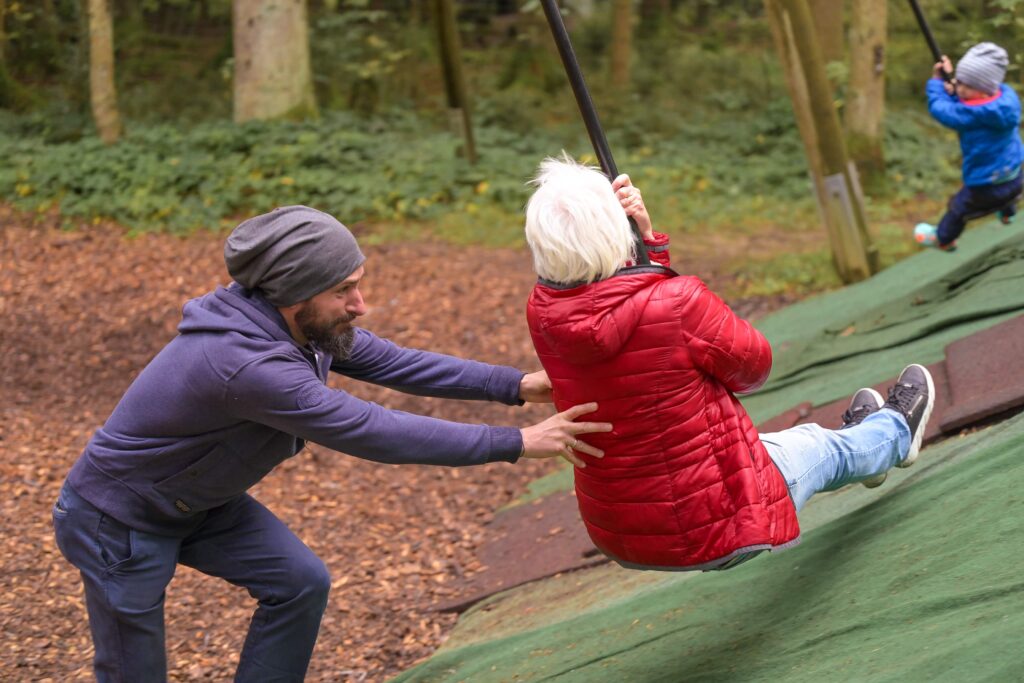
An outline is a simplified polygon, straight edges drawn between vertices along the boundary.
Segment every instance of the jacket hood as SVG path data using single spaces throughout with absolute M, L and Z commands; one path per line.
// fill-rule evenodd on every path
M 584 365 L 600 362 L 616 355 L 633 334 L 652 295 L 651 283 L 674 276 L 673 270 L 661 267 L 640 266 L 625 269 L 608 279 L 567 289 L 561 289 L 542 282 L 536 285 L 529 299 L 528 317 L 532 318 L 530 327 L 536 327 L 554 352 L 570 363 Z
M 226 288 L 220 288 L 199 298 L 188 301 L 183 308 L 183 316 L 177 330 L 183 334 L 212 332 L 237 333 L 249 338 L 270 341 L 295 343 L 288 330 L 286 322 L 277 309 L 255 290 L 248 290 L 235 283 Z

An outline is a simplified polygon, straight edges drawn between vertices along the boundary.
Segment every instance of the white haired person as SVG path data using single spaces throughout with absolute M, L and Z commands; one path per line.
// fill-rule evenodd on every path
M 596 547 L 625 567 L 668 570 L 725 569 L 765 551 L 783 549 L 799 542 L 798 511 L 814 493 L 856 482 L 878 485 L 892 466 L 906 467 L 915 462 L 934 400 L 933 382 L 926 368 L 912 364 L 903 371 L 885 402 L 873 389 L 858 390 L 836 431 L 809 424 L 774 434 L 759 434 L 735 395 L 756 390 L 766 381 L 771 367 L 771 347 L 762 334 L 736 314 L 697 277 L 678 275 L 669 268 L 668 236 L 654 231 L 640 192 L 624 174 L 611 183 L 596 170 L 564 158 L 543 161 L 526 212 L 526 235 L 539 279 L 529 299 L 527 313 L 534 346 L 552 384 L 556 406 L 560 410 L 585 400 L 599 403 L 592 419 L 614 423 L 613 432 L 584 435 L 578 445 L 604 450 L 602 460 L 580 455 L 589 467 L 575 470 L 575 489 L 582 518 Z M 634 217 L 653 264 L 635 265 L 634 242 L 626 214 Z

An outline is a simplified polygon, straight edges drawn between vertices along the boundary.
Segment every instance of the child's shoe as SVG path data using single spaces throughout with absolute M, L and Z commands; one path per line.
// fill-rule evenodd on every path
M 863 388 L 854 393 L 848 408 L 842 416 L 843 424 L 839 429 L 846 429 L 858 425 L 869 415 L 880 409 L 884 403 L 882 396 L 872 388 Z M 859 483 L 868 488 L 874 488 L 883 484 L 887 476 L 887 472 L 883 472 L 863 480 Z
M 954 251 L 956 248 L 956 241 L 952 242 L 946 245 L 939 244 L 936 226 L 923 222 L 916 225 L 914 231 L 914 238 L 917 243 L 923 247 L 936 248 L 945 251 Z
M 1003 225 L 1008 225 L 1012 223 L 1015 212 L 1011 212 L 1006 209 L 1000 209 L 997 213 L 998 218 Z

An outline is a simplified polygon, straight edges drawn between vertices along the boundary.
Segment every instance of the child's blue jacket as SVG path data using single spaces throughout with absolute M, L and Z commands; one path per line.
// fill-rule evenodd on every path
M 1019 129 L 1021 118 L 1021 104 L 1016 92 L 1008 85 L 1002 83 L 998 96 L 975 103 L 966 104 L 953 95 L 946 93 L 941 79 L 930 79 L 927 84 L 927 91 L 929 111 L 938 122 L 958 132 L 962 156 L 963 181 L 966 186 L 990 185 L 1010 180 L 1019 173 L 1022 162 L 1022 143 Z

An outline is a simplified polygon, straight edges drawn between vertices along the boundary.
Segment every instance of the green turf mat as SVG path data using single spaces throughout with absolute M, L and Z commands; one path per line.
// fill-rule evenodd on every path
M 429 661 L 393 679 L 397 682 L 488 681 L 642 681 L 646 683 L 690 681 L 1005 681 L 1021 679 L 1020 635 L 1024 632 L 1024 578 L 1018 569 L 1024 558 L 1024 457 L 1024 416 L 968 436 L 949 439 L 925 450 L 919 463 L 872 492 L 857 486 L 815 499 L 801 516 L 805 542 L 791 551 L 762 557 L 730 572 L 699 574 L 667 574 L 628 571 L 608 566 L 529 585 L 484 602 L 463 617 L 448 644 Z
M 757 322 L 757 327 L 776 345 L 803 339 L 821 329 L 839 327 L 846 320 L 855 318 L 909 290 L 947 276 L 968 262 L 985 255 L 1001 245 L 1016 242 L 1023 232 L 1019 226 L 1005 226 L 996 221 L 991 221 L 977 227 L 971 227 L 960 241 L 958 250 L 954 252 L 943 252 L 925 249 L 864 281 L 799 302 L 765 317 Z
M 806 400 L 818 406 L 850 394 L 858 388 L 895 377 L 904 366 L 912 362 L 926 364 L 943 359 L 945 345 L 1024 312 L 1024 234 L 995 223 L 970 232 L 962 249 L 951 254 L 932 250 L 923 252 L 864 282 L 797 304 L 762 320 L 758 325 L 772 343 L 774 356 L 773 371 L 764 389 L 742 400 L 756 424 Z

